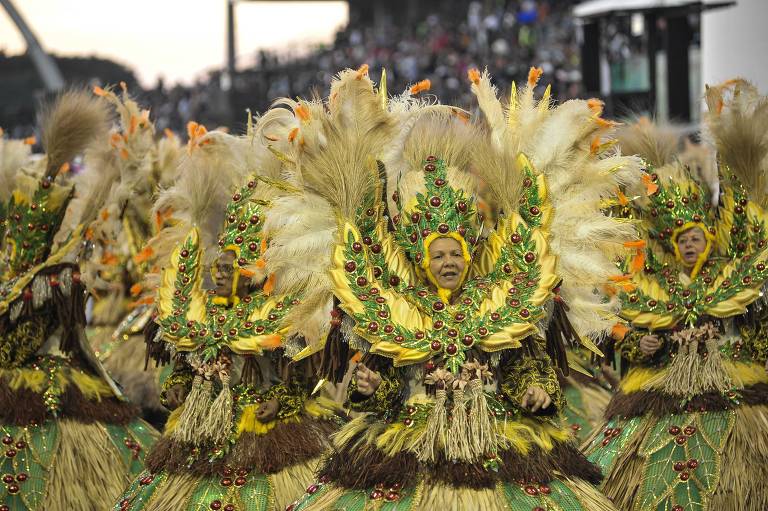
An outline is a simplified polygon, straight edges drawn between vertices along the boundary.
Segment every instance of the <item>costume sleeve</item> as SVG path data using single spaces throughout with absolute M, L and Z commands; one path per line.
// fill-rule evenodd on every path
M 764 307 L 755 313 L 750 323 L 739 327 L 739 331 L 745 348 L 747 348 L 753 360 L 762 364 L 768 360 L 768 307 Z
M 37 314 L 14 325 L 8 327 L 7 331 L 0 333 L 0 368 L 9 369 L 21 367 L 41 348 L 54 328 L 55 321 L 51 315 Z
M 537 415 L 554 415 L 565 405 L 558 379 L 551 360 L 546 353 L 543 341 L 538 339 L 528 339 L 522 348 L 515 350 L 501 365 L 501 380 L 500 391 L 513 403 L 519 404 L 522 400 L 526 391 L 532 386 L 537 386 L 543 389 L 552 399 L 552 404 L 546 409 L 538 411 Z
M 160 399 L 162 405 L 168 408 L 167 397 L 167 392 L 176 385 L 183 385 L 188 393 L 191 389 L 192 383 L 194 376 L 194 370 L 183 358 L 177 357 L 173 363 L 173 369 L 171 373 L 162 384 Z
M 381 416 L 385 415 L 399 408 L 404 399 L 407 386 L 407 382 L 402 369 L 390 366 L 385 369 L 378 371 L 382 379 L 381 383 L 374 393 L 369 396 L 365 396 L 357 391 L 357 384 L 355 378 L 351 383 L 348 390 L 348 401 L 352 410 L 360 412 L 373 412 Z
M 281 382 L 271 386 L 264 396 L 265 400 L 276 399 L 279 404 L 278 419 L 284 420 L 297 415 L 302 411 L 304 403 L 307 398 L 307 394 L 302 384 L 297 379 L 293 379 L 289 382 Z
M 646 330 L 642 329 L 633 329 L 620 341 L 617 342 L 617 347 L 621 357 L 632 365 L 651 365 L 656 363 L 662 358 L 666 351 L 668 344 L 664 335 L 660 333 L 655 333 L 662 342 L 661 348 L 651 355 L 647 355 L 642 352 L 639 347 L 640 339 L 650 333 Z

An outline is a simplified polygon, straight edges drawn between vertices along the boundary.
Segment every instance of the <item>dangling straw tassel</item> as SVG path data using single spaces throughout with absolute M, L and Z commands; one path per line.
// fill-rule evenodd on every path
M 201 428 L 205 421 L 211 402 L 212 381 L 208 380 L 204 380 L 202 376 L 196 374 L 191 390 L 184 403 L 184 408 L 180 416 L 176 427 L 173 432 L 172 437 L 177 440 L 198 445 L 202 444 L 205 440 Z
M 216 446 L 223 443 L 229 438 L 232 426 L 232 420 L 233 400 L 229 384 L 230 377 L 228 372 L 223 372 L 220 377 L 222 384 L 222 388 L 215 400 L 210 408 L 210 412 L 202 428 L 203 434 L 211 439 Z
M 453 390 L 453 396 L 452 419 L 446 445 L 446 454 L 450 460 L 472 461 L 472 453 L 469 446 L 468 437 L 468 426 L 466 406 L 466 400 L 463 388 L 458 387 Z
M 473 455 L 476 459 L 481 459 L 485 454 L 496 452 L 494 428 L 489 415 L 482 379 L 474 379 L 469 382 L 470 397 L 469 400 L 470 406 L 468 430 L 469 430 L 470 447 Z
M 715 390 L 721 393 L 725 393 L 733 388 L 731 379 L 724 366 L 721 354 L 718 348 L 718 343 L 716 338 L 709 338 L 705 343 L 708 354 L 701 365 L 701 386 L 705 392 Z
M 436 398 L 434 406 L 418 444 L 417 451 L 417 458 L 423 463 L 431 463 L 436 461 L 436 457 L 442 445 L 445 445 L 446 433 L 448 426 L 447 412 L 446 407 L 447 393 L 445 388 L 440 388 L 436 390 Z
M 698 380 L 698 372 L 700 368 L 700 358 L 698 354 L 698 341 L 694 340 L 688 342 L 680 343 L 677 355 L 670 365 L 661 387 L 662 391 L 670 395 L 681 396 L 691 396 L 700 393 L 699 389 L 701 385 Z

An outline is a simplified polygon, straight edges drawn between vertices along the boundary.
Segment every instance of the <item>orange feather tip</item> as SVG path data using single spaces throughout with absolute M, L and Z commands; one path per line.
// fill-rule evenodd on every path
M 252 278 L 255 274 L 255 272 L 246 268 L 241 268 L 240 270 L 240 274 L 245 277 L 248 278 Z
M 591 111 L 596 114 L 599 115 L 602 113 L 604 105 L 603 101 L 597 98 L 591 98 L 587 100 L 587 104 Z
M 647 195 L 652 195 L 658 191 L 659 187 L 656 183 L 654 183 L 650 175 L 646 173 L 642 177 L 642 181 L 646 188 Z
M 107 96 L 108 92 L 104 89 L 103 88 L 98 86 L 94 86 L 92 90 L 95 96 L 103 97 Z
M 151 246 L 145 246 L 141 251 L 134 255 L 133 259 L 138 265 L 150 259 L 154 255 L 154 251 Z
M 354 363 L 357 363 L 361 361 L 362 357 L 362 352 L 358 351 L 351 357 L 350 361 Z
M 543 69 L 540 67 L 531 67 L 529 71 L 528 78 L 528 85 L 531 87 L 535 86 L 538 82 L 543 73 Z
M 465 124 L 469 122 L 470 118 L 468 113 L 462 110 L 458 109 L 453 109 L 452 111 L 454 115 L 460 119 L 461 121 L 465 123 Z
M 626 195 L 622 192 L 619 190 L 617 190 L 617 195 L 619 203 L 622 206 L 626 206 L 630 202 Z
M 425 91 L 429 91 L 431 87 L 431 82 L 428 78 L 420 81 L 412 86 L 411 86 L 410 90 L 411 94 L 415 95 Z
M 368 75 L 369 69 L 369 65 L 367 64 L 363 64 L 358 68 L 356 76 L 356 79 L 361 80 L 364 76 Z
M 268 295 L 271 295 L 275 285 L 275 274 L 270 274 L 266 281 L 262 287 L 263 292 Z
M 626 248 L 638 249 L 642 249 L 646 247 L 646 242 L 643 240 L 635 240 L 631 241 L 623 242 L 623 246 Z
M 299 132 L 299 128 L 293 128 L 289 133 L 288 137 L 288 141 L 291 142 L 293 142 L 296 138 Z
M 264 259 L 263 258 L 259 258 L 254 264 L 258 269 L 263 269 L 266 267 L 266 263 Z
M 470 82 L 474 84 L 479 84 L 479 83 L 481 79 L 481 74 L 477 68 L 472 68 L 468 70 L 467 75 Z
M 590 145 L 590 153 L 594 155 L 598 154 L 600 150 L 600 138 L 601 137 L 598 136 L 594 137 Z
M 169 139 L 172 139 L 176 137 L 175 133 L 169 128 L 165 128 L 163 132 L 164 132 L 165 137 Z
M 617 323 L 613 325 L 611 332 L 611 337 L 616 340 L 622 340 L 631 329 L 624 324 L 621 323 Z
M 101 219 L 104 221 L 108 220 L 110 216 L 110 214 L 108 210 L 107 209 L 103 209 L 101 212 Z
M 295 113 L 301 120 L 307 122 L 310 118 L 310 112 L 307 106 L 303 104 L 301 104 L 296 108 Z
M 69 172 L 71 168 L 69 162 L 64 162 L 59 168 L 58 173 L 61 174 L 65 174 Z
M 154 303 L 154 297 L 152 296 L 147 296 L 131 303 L 130 306 L 133 308 L 137 307 L 141 305 L 150 305 Z
M 277 334 L 273 334 L 264 337 L 260 344 L 261 347 L 267 349 L 274 349 L 279 348 L 282 344 L 282 336 Z
M 31 146 L 36 144 L 36 137 L 32 136 L 31 136 L 24 139 L 23 142 L 25 145 L 29 145 Z
M 134 283 L 130 288 L 130 292 L 131 296 L 135 297 L 139 295 L 143 289 L 142 285 L 138 283 Z
M 138 124 L 138 119 L 137 117 L 132 115 L 130 119 L 129 126 L 129 134 L 134 134 L 137 128 Z
M 199 124 L 194 121 L 189 121 L 187 124 L 187 133 L 189 138 L 192 139 L 195 135 L 198 125 Z

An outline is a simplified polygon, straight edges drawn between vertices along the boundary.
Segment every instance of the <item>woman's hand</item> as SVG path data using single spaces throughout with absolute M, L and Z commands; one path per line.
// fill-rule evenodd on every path
M 175 384 L 169 388 L 166 392 L 166 406 L 171 410 L 178 408 L 185 400 L 187 396 L 188 392 L 186 386 L 183 384 Z
M 356 377 L 357 392 L 365 396 L 371 396 L 377 389 L 381 383 L 382 379 L 379 373 L 368 368 L 362 363 L 358 364 L 355 379 Z
M 659 339 L 657 335 L 645 335 L 640 339 L 639 344 L 639 348 L 642 353 L 647 356 L 651 356 L 659 350 L 662 344 L 661 340 Z
M 259 407 L 256 412 L 256 417 L 260 422 L 265 423 L 272 421 L 276 418 L 280 408 L 279 402 L 275 397 L 269 400 L 262 403 Z
M 540 410 L 546 409 L 552 402 L 550 397 L 541 387 L 535 386 L 529 386 L 521 401 L 521 407 L 526 408 L 535 413 Z

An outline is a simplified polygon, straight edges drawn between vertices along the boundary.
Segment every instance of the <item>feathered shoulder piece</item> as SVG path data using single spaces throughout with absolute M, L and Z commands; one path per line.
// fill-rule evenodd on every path
M 108 111 L 94 98 L 85 92 L 68 92 L 59 97 L 53 106 L 43 112 L 41 119 L 43 146 L 47 154 L 39 163 L 26 166 L 16 172 L 11 195 L 5 206 L 3 269 L 0 278 L 0 314 L 4 314 L 12 303 L 21 300 L 35 304 L 37 308 L 48 302 L 52 294 L 51 286 L 58 287 L 57 272 L 44 270 L 58 265 L 73 252 L 80 239 L 82 225 L 63 227 L 62 221 L 74 192 L 74 185 L 69 173 L 71 160 L 86 149 L 99 135 L 108 132 Z M 46 278 L 35 279 L 44 273 Z M 61 241 L 54 245 L 54 237 Z M 19 311 L 25 307 L 14 307 Z M 73 271 L 69 267 L 68 276 Z
M 765 264 L 766 253 L 765 211 L 756 199 L 761 196 L 755 178 L 742 163 L 734 162 L 742 171 L 733 172 L 725 159 L 728 155 L 734 161 L 729 143 L 736 143 L 735 131 L 753 129 L 745 125 L 738 128 L 729 123 L 751 123 L 738 114 L 728 113 L 714 92 L 718 88 L 710 88 L 707 95 L 710 104 L 709 127 L 716 142 L 720 167 L 720 180 L 712 180 L 688 167 L 676 156 L 649 171 L 647 198 L 634 202 L 633 213 L 638 219 L 646 244 L 645 249 L 639 247 L 640 258 L 625 268 L 632 273 L 631 285 L 625 286 L 621 296 L 623 307 L 622 315 L 635 326 L 651 329 L 668 329 L 680 323 L 693 325 L 701 316 L 728 317 L 744 313 L 747 306 L 756 300 L 768 275 Z M 706 239 L 706 248 L 683 278 L 683 262 L 677 243 L 678 235 L 698 228 Z M 748 154 L 750 143 L 743 141 L 742 150 Z M 743 178 L 751 185 L 750 192 L 741 184 Z M 719 115 L 732 116 L 730 121 L 723 120 Z
M 491 211 L 501 218 L 517 213 L 528 225 L 544 230 L 547 235 L 551 253 L 559 258 L 556 273 L 560 285 L 559 294 L 568 309 L 568 318 L 582 340 L 601 337 L 610 332 L 617 319 L 619 301 L 607 291 L 612 281 L 622 277 L 614 262 L 626 254 L 627 246 L 638 238 L 631 223 L 606 215 L 605 203 L 616 199 L 618 189 L 638 184 L 642 177 L 640 158 L 621 155 L 615 148 L 615 140 L 611 136 L 612 123 L 601 118 L 602 104 L 596 100 L 571 100 L 559 106 L 552 105 L 548 86 L 540 100 L 533 93 L 542 71 L 532 68 L 526 85 L 519 90 L 514 83 L 506 104 L 500 100 L 487 72 L 470 71 L 469 77 L 481 111 L 486 133 L 476 171 L 486 187 L 486 195 Z M 519 200 L 521 187 L 527 191 Z
M 294 302 L 293 297 L 283 295 L 271 296 L 269 283 L 241 299 L 235 298 L 233 302 L 203 290 L 203 250 L 198 229 L 194 227 L 174 251 L 169 263 L 163 271 L 158 296 L 156 320 L 163 330 L 165 339 L 173 344 L 180 351 L 199 351 L 205 360 L 215 360 L 223 347 L 240 354 L 258 354 L 264 349 L 274 349 L 280 342 L 278 323 Z M 232 267 L 234 281 L 251 276 L 247 269 L 250 264 L 258 265 L 261 252 L 266 248 L 266 240 L 261 237 L 261 227 L 264 221 L 265 202 L 257 197 L 257 176 L 252 176 L 244 187 L 235 192 L 227 207 L 225 222 L 218 241 L 221 252 L 232 251 L 235 258 Z
M 406 96 L 387 102 L 381 87 L 377 90 L 363 71 L 345 71 L 332 83 L 330 96 L 323 104 L 296 102 L 292 107 L 296 124 L 290 131 L 297 145 L 288 158 L 304 194 L 321 198 L 332 211 L 333 238 L 330 262 L 330 290 L 354 323 L 353 332 L 369 343 L 370 352 L 393 359 L 396 365 L 414 364 L 433 359 L 457 373 L 472 351 L 487 353 L 520 346 L 523 338 L 538 332 L 537 323 L 545 315 L 544 308 L 558 280 L 554 272 L 556 260 L 548 251 L 545 233 L 535 221 L 528 225 L 515 208 L 492 242 L 487 242 L 483 217 L 478 207 L 478 181 L 471 172 L 474 147 L 480 136 L 476 127 L 467 123 L 467 116 L 456 108 L 427 104 Z M 428 272 L 430 243 L 439 238 L 453 238 L 462 248 L 466 264 L 461 292 L 442 289 Z M 476 255 L 484 243 L 496 243 L 497 255 L 476 278 Z M 536 194 L 543 217 L 549 205 L 543 187 L 524 188 L 518 187 L 522 195 Z

